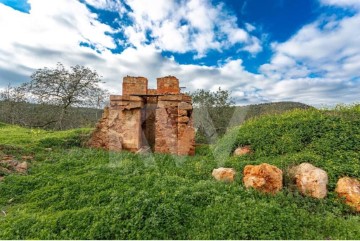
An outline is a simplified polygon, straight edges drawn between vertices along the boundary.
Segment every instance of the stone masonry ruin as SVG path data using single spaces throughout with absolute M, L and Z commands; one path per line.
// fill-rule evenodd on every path
M 191 97 L 180 92 L 179 81 L 176 77 L 170 76 L 161 78 L 157 78 L 157 89 L 148 89 L 148 80 L 143 77 L 132 77 L 128 76 L 123 78 L 123 95 L 110 95 L 110 106 L 105 108 L 102 118 L 97 124 L 96 129 L 93 133 L 89 142 L 89 146 L 97 148 L 102 148 L 115 151 L 126 150 L 133 152 L 138 152 L 151 149 L 153 152 L 180 155 L 194 155 L 195 137 L 195 131 L 193 125 L 192 112 L 193 110 Z

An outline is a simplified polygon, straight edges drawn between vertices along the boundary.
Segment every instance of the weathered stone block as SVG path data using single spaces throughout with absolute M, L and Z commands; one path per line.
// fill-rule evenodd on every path
M 243 173 L 244 174 L 243 181 L 246 188 L 250 188 L 251 187 L 263 192 L 268 193 L 275 193 L 281 190 L 283 185 L 282 182 L 283 179 L 281 170 L 275 166 L 265 163 L 258 165 L 249 165 L 245 166 Z
M 176 77 L 172 76 L 166 76 L 168 77 L 157 78 L 157 92 L 160 94 L 180 94 L 179 81 Z
M 193 108 L 191 104 L 186 102 L 181 102 L 180 104 L 179 102 L 178 108 L 182 110 L 192 110 Z
M 360 181 L 354 178 L 347 177 L 343 177 L 338 180 L 335 191 L 340 197 L 345 198 L 345 202 L 350 206 L 351 206 L 358 212 L 360 212 Z
M 123 95 L 129 95 L 133 94 L 146 95 L 147 93 L 148 80 L 146 78 L 142 77 L 132 77 L 128 76 L 123 78 Z
M 295 182 L 298 189 L 303 195 L 305 195 L 320 199 L 326 197 L 327 193 L 328 176 L 326 172 L 321 169 L 316 167 L 309 163 L 303 163 L 294 167 L 289 170 L 289 175 L 293 180 Z
M 220 168 L 214 169 L 213 168 L 212 175 L 216 180 L 221 181 L 233 182 L 236 174 L 236 172 L 233 168 L 229 168 L 220 167 Z
M 135 152 L 143 148 L 154 150 L 155 152 L 176 154 L 177 155 L 193 155 L 195 151 L 195 133 L 191 116 L 192 110 L 191 97 L 184 94 L 180 94 L 179 81 L 174 77 L 170 76 L 158 79 L 158 90 L 147 89 L 147 79 L 142 77 L 128 77 L 124 77 L 123 88 L 123 96 L 115 95 L 110 96 L 110 108 L 105 109 L 104 115 L 97 125 L 89 143 L 90 146 L 100 148 L 119 151 L 124 149 Z

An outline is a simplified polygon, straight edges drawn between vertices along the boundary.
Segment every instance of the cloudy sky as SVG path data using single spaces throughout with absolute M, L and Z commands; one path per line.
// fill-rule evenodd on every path
M 0 89 L 10 84 L 14 86 L 26 81 L 34 70 L 45 67 L 54 67 L 58 61 L 68 66 L 79 64 L 87 66 L 98 71 L 105 82 L 104 87 L 114 94 L 120 94 L 122 77 L 127 75 L 144 76 L 150 80 L 150 87 L 155 87 L 156 76 L 176 75 L 188 92 L 198 89 L 215 90 L 220 87 L 231 91 L 234 98 L 239 105 L 279 101 L 298 101 L 317 106 L 360 102 L 360 0 L 0 0 Z

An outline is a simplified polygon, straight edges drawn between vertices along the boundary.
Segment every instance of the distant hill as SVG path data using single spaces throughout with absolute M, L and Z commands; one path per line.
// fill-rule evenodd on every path
M 0 101 L 0 122 L 19 125 L 29 127 L 38 127 L 48 129 L 55 129 L 55 123 L 48 123 L 55 119 L 59 112 L 58 107 L 51 105 L 43 105 L 27 103 L 23 102 L 19 103 Z M 270 114 L 279 114 L 292 109 L 304 109 L 313 108 L 311 106 L 297 102 L 275 102 L 273 103 L 268 103 L 244 106 L 238 106 L 234 107 L 234 111 L 231 119 L 227 121 L 229 127 L 239 125 L 249 119 L 263 115 Z M 94 127 L 101 116 L 103 111 L 102 109 L 88 108 L 82 108 L 69 108 L 68 114 L 66 116 L 62 129 L 68 129 L 84 127 Z M 195 127 L 197 127 L 199 122 L 197 112 L 198 110 L 194 109 L 194 117 Z
M 297 109 L 305 109 L 314 108 L 314 107 L 298 102 L 274 102 L 270 103 L 265 103 L 243 106 L 236 106 L 232 117 L 229 123 L 229 126 L 236 126 L 241 124 L 247 120 L 258 117 L 263 115 L 267 115 L 280 114 L 290 110 Z
M 246 121 L 250 119 L 265 115 L 273 115 L 280 114 L 295 109 L 304 109 L 315 108 L 305 104 L 297 102 L 275 102 L 273 103 L 266 103 L 253 105 L 229 107 L 221 109 L 194 108 L 193 112 L 194 122 L 194 126 L 197 130 L 196 135 L 196 143 L 200 144 L 213 143 L 226 132 L 229 128 L 243 124 Z

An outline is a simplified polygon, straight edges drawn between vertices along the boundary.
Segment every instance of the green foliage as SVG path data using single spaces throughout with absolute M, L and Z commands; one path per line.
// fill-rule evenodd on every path
M 53 138 L 72 140 L 78 131 L 48 132 L 41 130 L 30 130 L 13 126 L 0 127 L 0 143 L 20 148 L 32 147 L 36 152 L 35 160 L 27 175 L 8 175 L 0 184 L 0 210 L 7 214 L 0 213 L 0 239 L 360 239 L 360 217 L 338 199 L 333 190 L 338 176 L 345 174 L 360 178 L 359 149 L 359 107 L 350 107 L 333 111 L 297 110 L 278 116 L 268 116 L 247 122 L 243 126 L 234 128 L 217 145 L 214 154 L 208 145 L 197 146 L 195 157 L 180 157 L 159 154 L 141 155 L 124 152 L 116 153 L 76 147 L 54 148 L 50 153 L 42 147 Z M 265 162 L 276 165 L 285 171 L 288 167 L 306 161 L 326 170 L 329 174 L 329 196 L 322 201 L 303 196 L 287 187 L 277 195 L 267 195 L 251 190 L 246 190 L 242 183 L 242 171 L 245 165 Z M 233 183 L 216 182 L 211 175 L 212 169 L 221 166 L 235 168 L 238 173 Z M 238 145 L 249 144 L 254 147 L 254 154 L 238 157 L 229 157 L 229 153 Z M 63 146 L 62 142 L 53 141 L 54 146 Z
M 65 131 L 48 131 L 41 129 L 30 129 L 17 126 L 13 125 L 0 125 L 0 146 L 8 145 L 17 148 L 24 148 L 30 150 L 36 148 L 68 148 L 76 146 L 82 146 L 87 140 L 92 130 L 91 128 L 74 129 Z
M 194 107 L 194 112 L 195 126 L 198 130 L 196 134 L 196 143 L 211 143 L 215 141 L 219 135 L 220 137 L 225 133 L 234 110 L 233 104 L 234 104 L 229 91 L 219 88 L 216 92 L 206 91 L 201 89 L 191 93 L 192 98 Z
M 254 152 L 251 156 L 251 160 L 255 160 L 259 163 L 263 162 L 272 163 L 280 167 L 284 170 L 290 166 L 305 162 L 309 162 L 326 170 L 330 178 L 329 187 L 334 188 L 338 178 L 344 176 L 360 177 L 360 134 L 360 110 L 359 106 L 354 106 L 350 107 L 338 107 L 334 110 L 318 110 L 314 109 L 298 110 L 287 112 L 281 115 L 264 116 L 260 118 L 248 121 L 240 127 L 236 127 L 230 130 L 217 144 L 214 149 L 215 156 L 223 158 L 229 157 L 234 150 L 239 146 L 250 145 Z

